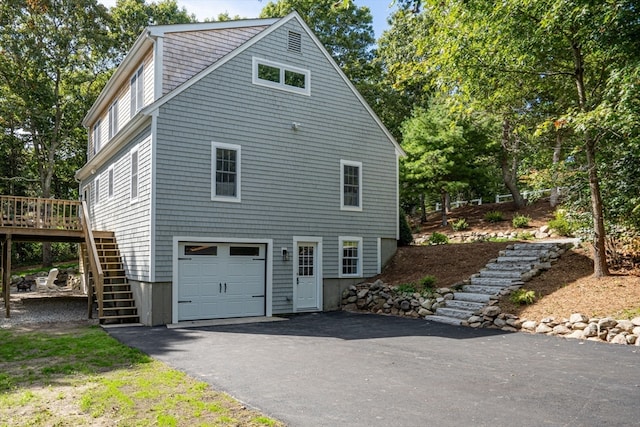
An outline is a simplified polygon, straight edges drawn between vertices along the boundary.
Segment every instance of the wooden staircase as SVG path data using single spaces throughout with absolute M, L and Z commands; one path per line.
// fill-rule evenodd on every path
M 131 288 L 125 273 L 122 260 L 115 237 L 112 233 L 94 232 L 94 238 L 99 260 L 103 273 L 103 286 L 102 291 L 94 288 L 94 294 L 98 307 L 98 317 L 101 324 L 139 323 L 139 316 Z M 94 286 L 93 280 L 90 285 Z

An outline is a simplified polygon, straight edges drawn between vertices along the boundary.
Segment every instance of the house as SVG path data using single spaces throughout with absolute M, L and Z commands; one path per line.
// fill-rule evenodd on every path
M 153 26 L 146 28 L 87 114 L 83 122 L 89 131 L 87 163 L 76 173 L 83 199 L 88 203 L 93 229 L 113 231 L 143 324 L 154 325 L 201 319 L 256 316 L 338 309 L 343 288 L 377 274 L 395 252 L 398 233 L 398 158 L 404 152 L 298 14 L 294 12 L 284 18 Z

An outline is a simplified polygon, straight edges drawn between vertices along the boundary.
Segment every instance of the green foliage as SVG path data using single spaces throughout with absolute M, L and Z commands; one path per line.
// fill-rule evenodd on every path
M 260 13 L 260 18 L 282 17 L 295 10 L 299 13 L 348 77 L 357 84 L 368 79 L 372 72 L 373 49 L 375 40 L 372 23 L 373 19 L 369 8 L 356 5 L 354 1 L 349 1 L 344 4 L 335 2 L 335 0 L 278 0 L 274 2 L 268 2 Z
M 422 289 L 429 288 L 433 288 L 437 280 L 435 276 L 431 275 L 428 275 L 419 280 L 419 285 Z
M 500 222 L 504 220 L 503 213 L 499 211 L 488 211 L 483 217 L 485 221 L 492 223 Z
M 574 230 L 572 225 L 566 215 L 566 211 L 558 209 L 554 214 L 554 219 L 549 221 L 548 226 L 553 230 L 560 235 L 565 236 L 571 236 Z
M 404 283 L 397 286 L 397 291 L 401 293 L 413 293 L 417 292 L 417 288 L 418 289 L 416 284 L 412 282 L 408 282 L 410 283 Z
M 462 231 L 468 229 L 469 225 L 466 219 L 465 218 L 461 218 L 457 220 L 456 220 L 451 223 L 452 229 L 455 231 Z
M 533 233 L 529 232 L 518 232 L 516 238 L 520 240 L 533 240 L 535 239 L 535 235 Z
M 449 241 L 448 237 L 444 234 L 436 232 L 434 232 L 429 238 L 429 244 L 432 245 L 436 245 L 447 244 L 450 242 Z
M 529 305 L 534 303 L 536 298 L 535 292 L 532 290 L 528 290 L 521 288 L 512 292 L 509 297 L 511 302 L 515 304 L 522 305 Z
M 531 218 L 527 216 L 517 214 L 513 217 L 512 222 L 512 224 L 514 228 L 524 228 L 528 227 L 529 223 L 531 220 Z
M 405 246 L 409 245 L 413 242 L 413 238 L 410 226 L 409 226 L 406 215 L 402 209 L 399 217 L 400 225 L 399 223 L 400 231 L 400 238 L 398 241 L 398 246 Z

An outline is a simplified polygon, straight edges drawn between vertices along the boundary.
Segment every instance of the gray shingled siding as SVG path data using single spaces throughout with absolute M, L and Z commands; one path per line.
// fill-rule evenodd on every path
M 82 189 L 85 185 L 90 184 L 91 192 L 89 202 L 93 230 L 101 230 L 114 231 L 116 236 L 119 247 L 124 258 L 125 268 L 128 277 L 133 280 L 149 281 L 150 268 L 150 212 L 151 178 L 151 144 L 150 127 L 147 127 L 97 171 L 90 179 L 82 182 Z M 138 202 L 130 203 L 130 150 L 138 145 L 139 165 L 139 181 Z M 108 171 L 112 164 L 114 168 L 114 195 L 112 199 L 107 198 L 107 190 Z M 95 195 L 94 178 L 100 175 L 100 184 L 101 200 L 98 207 L 94 206 Z
M 163 106 L 158 117 L 156 196 L 157 200 L 156 281 L 172 281 L 172 239 L 174 235 L 273 239 L 273 313 L 291 312 L 291 306 L 293 260 L 282 262 L 280 254 L 281 247 L 292 249 L 292 236 L 318 236 L 323 238 L 323 271 L 326 278 L 338 277 L 338 236 L 361 236 L 364 240 L 364 277 L 377 274 L 377 237 L 394 239 L 396 235 L 396 154 L 393 146 L 321 53 L 303 33 L 302 54 L 287 52 L 288 29 L 303 32 L 296 22 L 292 21 L 238 56 Z M 228 203 L 211 200 L 211 141 L 241 145 L 242 203 Z M 311 97 L 252 84 L 252 56 L 311 70 Z M 363 212 L 340 211 L 340 159 L 363 162 Z M 291 129 L 292 122 L 301 123 L 298 131 Z

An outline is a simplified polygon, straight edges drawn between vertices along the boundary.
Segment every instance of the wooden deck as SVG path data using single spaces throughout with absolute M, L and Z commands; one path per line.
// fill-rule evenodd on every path
M 94 234 L 99 233 L 92 231 L 86 203 L 81 201 L 38 198 L 2 195 L 0 199 L 0 243 L 2 247 L 2 294 L 5 305 L 5 316 L 10 317 L 11 250 L 13 241 L 68 242 L 77 242 L 87 248 L 84 252 L 88 261 L 84 269 L 85 279 L 87 283 L 91 282 L 94 286 L 89 286 L 89 298 L 88 316 L 91 317 L 91 305 L 93 298 L 93 287 L 101 294 L 103 283 L 103 274 L 95 245 Z

